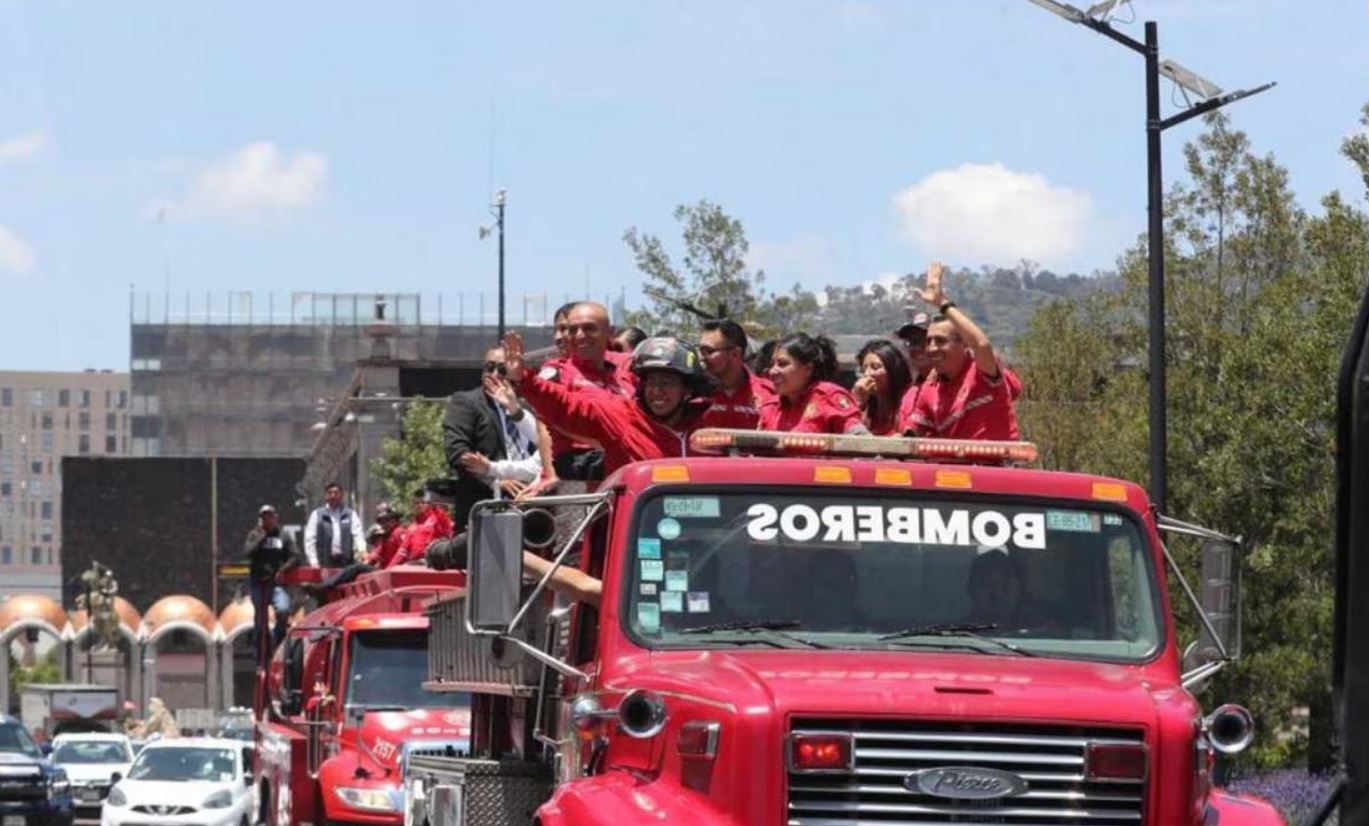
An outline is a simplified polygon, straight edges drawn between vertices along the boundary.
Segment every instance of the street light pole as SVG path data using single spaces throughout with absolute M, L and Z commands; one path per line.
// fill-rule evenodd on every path
M 1167 129 L 1228 104 L 1273 88 L 1273 82 L 1251 89 L 1224 93 L 1219 87 L 1170 61 L 1160 61 L 1157 25 L 1153 20 L 1144 23 L 1144 42 L 1140 42 L 1112 27 L 1105 18 L 1118 4 L 1117 0 L 1105 0 L 1085 11 L 1058 0 L 1029 0 L 1071 22 L 1087 27 L 1142 55 L 1145 61 L 1146 105 L 1148 236 L 1148 302 L 1150 499 L 1157 510 L 1164 511 L 1167 499 L 1167 396 L 1166 391 L 1163 188 L 1161 135 Z M 1159 78 L 1162 74 L 1203 100 L 1168 118 L 1162 118 L 1160 112 Z
M 506 332 L 505 262 L 505 212 L 507 197 L 507 190 L 501 189 L 495 192 L 494 203 L 498 235 L 498 340 L 502 341 Z
M 1149 328 L 1148 334 L 1149 374 L 1149 391 L 1150 496 L 1156 508 L 1163 512 L 1167 501 L 1167 384 L 1165 348 L 1164 231 L 1162 157 L 1159 81 L 1158 31 L 1155 21 L 1147 21 L 1144 26 L 1145 43 L 1147 160 Z

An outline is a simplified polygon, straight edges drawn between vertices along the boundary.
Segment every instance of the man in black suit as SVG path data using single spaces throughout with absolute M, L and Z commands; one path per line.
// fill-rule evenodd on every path
M 476 502 L 495 497 L 494 485 L 499 485 L 501 495 L 515 495 L 541 474 L 538 426 L 531 412 L 523 408 L 507 381 L 502 348 L 493 348 L 485 354 L 481 387 L 453 394 L 448 403 L 443 425 L 445 453 L 449 470 L 457 482 L 453 497 L 454 522 L 457 532 L 465 531 L 471 508 Z

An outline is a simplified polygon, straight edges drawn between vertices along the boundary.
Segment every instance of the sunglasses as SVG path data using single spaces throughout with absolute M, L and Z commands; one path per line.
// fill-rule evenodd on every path
M 487 374 L 496 373 L 501 376 L 506 376 L 508 371 L 505 363 L 488 361 L 483 364 L 483 372 Z
M 697 348 L 700 356 L 705 359 L 710 358 L 715 354 L 739 348 L 735 345 L 730 345 L 717 348 L 701 345 Z

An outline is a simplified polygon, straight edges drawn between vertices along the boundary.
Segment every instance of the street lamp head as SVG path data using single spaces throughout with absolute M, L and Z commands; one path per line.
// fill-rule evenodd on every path
M 1215 97 L 1223 92 L 1221 87 L 1174 62 L 1166 59 L 1160 61 L 1158 70 L 1160 74 L 1168 78 L 1184 89 L 1205 100 Z
M 1085 13 L 1072 5 L 1054 0 L 1029 0 L 1033 3 L 1071 22 L 1081 23 L 1088 17 Z
M 507 190 L 502 188 L 495 191 L 493 198 L 493 205 L 497 207 L 506 205 L 507 199 Z

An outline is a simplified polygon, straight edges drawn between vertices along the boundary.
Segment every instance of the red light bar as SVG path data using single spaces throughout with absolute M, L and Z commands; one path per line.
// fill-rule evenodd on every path
M 1141 782 L 1146 779 L 1148 767 L 1148 758 L 1146 746 L 1142 743 L 1089 743 L 1086 749 L 1085 772 L 1087 782 Z
M 690 448 L 695 453 L 721 455 L 737 452 L 750 454 L 873 457 L 950 461 L 1013 463 L 1035 462 L 1039 456 L 1036 446 L 1029 442 L 992 441 L 906 437 L 882 437 L 862 435 L 818 434 L 722 429 L 702 429 L 691 435 Z
M 806 773 L 850 773 L 854 767 L 854 752 L 851 734 L 809 734 L 795 733 L 790 736 L 788 754 L 789 771 L 793 772 Z

